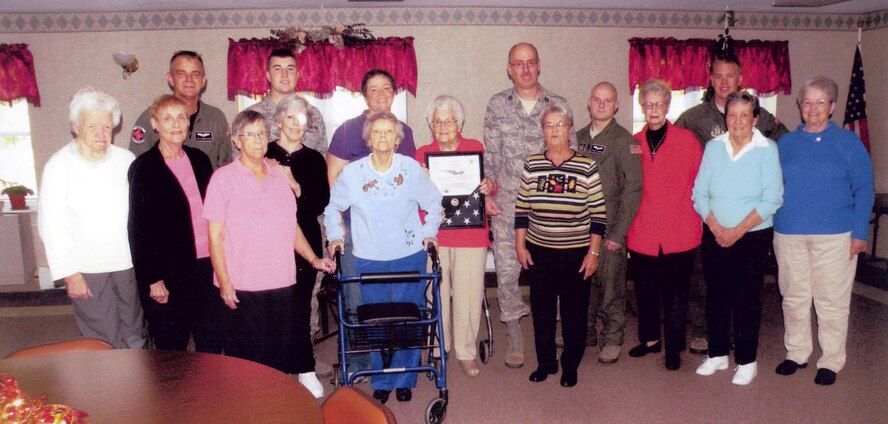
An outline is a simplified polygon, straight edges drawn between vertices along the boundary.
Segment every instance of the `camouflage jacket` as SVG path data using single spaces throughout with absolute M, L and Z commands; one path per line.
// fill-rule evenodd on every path
M 484 172 L 486 177 L 495 179 L 500 186 L 495 199 L 503 214 L 513 216 L 518 190 L 521 180 L 524 163 L 528 156 L 546 150 L 540 121 L 544 110 L 553 105 L 560 105 L 570 111 L 570 106 L 564 98 L 553 93 L 540 86 L 540 96 L 529 116 L 525 111 L 520 99 L 513 87 L 492 96 L 487 106 L 484 119 L 483 136 L 485 145 Z M 576 145 L 572 137 L 571 145 Z
M 321 112 L 314 105 L 309 104 L 309 110 L 312 117 L 308 128 L 303 137 L 302 143 L 306 146 L 315 150 L 325 156 L 328 148 L 325 123 Z M 272 100 L 269 94 L 263 100 L 249 107 L 245 110 L 253 110 L 262 114 L 266 119 L 269 125 L 270 132 L 268 137 L 269 142 L 275 141 L 280 138 L 280 129 L 275 123 L 274 115 L 277 105 Z

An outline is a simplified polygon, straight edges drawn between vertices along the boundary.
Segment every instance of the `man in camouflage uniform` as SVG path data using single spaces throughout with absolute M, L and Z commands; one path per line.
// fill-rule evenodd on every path
M 201 101 L 200 98 L 207 82 L 202 56 L 192 51 L 176 51 L 170 60 L 170 69 L 167 75 L 167 81 L 175 96 L 186 103 L 190 117 L 189 133 L 184 145 L 202 150 L 208 156 L 214 169 L 226 164 L 232 160 L 232 150 L 227 119 L 222 111 Z M 147 108 L 137 119 L 132 132 L 129 149 L 137 156 L 149 150 L 158 140 L 158 136 L 151 124 L 150 112 Z
M 727 131 L 725 120 L 725 103 L 727 96 L 739 90 L 742 83 L 742 69 L 736 57 L 731 53 L 714 59 L 710 67 L 711 83 L 702 103 L 687 110 L 676 120 L 675 125 L 692 131 L 705 149 L 705 143 Z M 692 331 L 692 338 L 688 349 L 693 353 L 706 354 L 708 350 L 706 319 L 706 286 L 703 276 L 700 255 L 698 250 L 694 273 L 690 289 L 689 306 L 689 320 Z M 763 135 L 775 141 L 789 130 L 767 111 L 761 108 L 756 126 Z
M 266 64 L 266 77 L 270 84 L 269 93 L 259 102 L 246 109 L 253 110 L 262 114 L 268 122 L 270 128 L 269 141 L 277 141 L 280 137 L 280 128 L 275 124 L 274 114 L 279 102 L 287 96 L 294 94 L 297 80 L 299 75 L 296 65 L 296 58 L 291 49 L 284 48 L 271 51 Z M 302 143 L 306 146 L 317 151 L 325 156 L 327 151 L 326 129 L 323 117 L 319 110 L 313 106 L 309 105 L 311 120 L 309 127 L 303 136 Z
M 525 159 L 530 155 L 542 151 L 545 145 L 540 122 L 542 112 L 550 106 L 558 105 L 570 109 L 566 100 L 542 87 L 538 82 L 540 63 L 536 48 L 530 43 L 520 43 L 510 48 L 506 70 L 514 86 L 491 97 L 486 109 L 483 133 L 485 144 L 484 170 L 487 178 L 494 180 L 499 184 L 496 196 L 486 198 L 486 209 L 491 218 L 491 226 L 494 236 L 493 246 L 498 285 L 497 296 L 501 314 L 500 319 L 508 325 L 509 343 L 505 363 L 509 368 L 518 368 L 524 365 L 523 340 L 519 319 L 530 313 L 528 305 L 523 302 L 518 284 L 521 267 L 516 257 L 514 231 L 515 205 Z
M 626 292 L 627 252 L 625 245 L 626 234 L 637 212 L 641 198 L 642 185 L 641 150 L 637 140 L 625 129 L 616 122 L 614 116 L 619 107 L 616 88 L 608 82 L 600 82 L 593 87 L 588 103 L 592 123 L 576 132 L 579 151 L 595 160 L 604 192 L 607 215 L 607 225 L 598 270 L 592 277 L 588 317 L 587 346 L 600 345 L 599 362 L 612 364 L 618 360 L 624 339 Z M 602 322 L 602 329 L 599 336 L 596 327 L 599 317 Z

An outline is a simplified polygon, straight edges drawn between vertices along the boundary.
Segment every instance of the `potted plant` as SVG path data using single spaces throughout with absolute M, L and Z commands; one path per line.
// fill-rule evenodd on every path
M 21 210 L 26 209 L 25 200 L 25 196 L 34 194 L 32 190 L 22 185 L 15 183 L 11 183 L 4 180 L 0 180 L 3 184 L 4 188 L 0 194 L 7 195 L 10 201 L 11 207 L 14 210 Z

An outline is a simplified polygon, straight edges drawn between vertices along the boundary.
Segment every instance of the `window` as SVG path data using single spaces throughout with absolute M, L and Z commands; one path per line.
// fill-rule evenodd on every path
M 667 119 L 674 123 L 683 112 L 701 103 L 705 90 L 682 91 L 672 91 L 672 95 Z M 633 134 L 641 131 L 645 124 L 645 118 L 638 99 L 639 91 L 637 87 L 632 100 L 633 114 Z M 759 97 L 760 106 L 772 114 L 776 116 L 777 102 L 777 96 Z M 745 91 L 755 94 L 755 90 L 744 88 Z
M 11 106 L 5 103 L 0 103 L 0 179 L 4 180 L 9 183 L 21 184 L 37 192 L 37 181 L 34 162 L 34 157 L 30 133 L 30 125 L 28 113 L 28 104 L 25 98 L 14 102 Z
M 363 96 L 359 93 L 350 91 L 338 86 L 332 96 L 328 98 L 317 98 L 306 92 L 296 93 L 303 97 L 311 104 L 320 110 L 326 126 L 327 144 L 337 128 L 347 120 L 355 117 L 368 108 Z M 401 121 L 407 122 L 406 91 L 402 90 L 395 95 L 391 110 Z M 238 110 L 241 111 L 261 100 L 241 95 L 237 95 L 237 102 Z

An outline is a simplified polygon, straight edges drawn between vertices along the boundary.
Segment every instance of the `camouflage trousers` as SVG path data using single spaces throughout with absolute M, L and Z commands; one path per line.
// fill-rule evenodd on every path
M 519 286 L 519 278 L 521 267 L 517 259 L 515 249 L 514 216 L 497 215 L 492 217 L 491 226 L 494 237 L 493 246 L 498 288 L 497 289 L 497 298 L 501 313 L 500 318 L 503 322 L 515 321 L 530 313 L 530 307 L 523 302 Z

